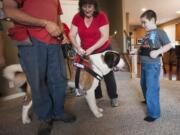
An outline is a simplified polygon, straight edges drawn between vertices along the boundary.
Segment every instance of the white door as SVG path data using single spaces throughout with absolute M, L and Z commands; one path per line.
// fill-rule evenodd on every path
M 71 22 L 73 17 L 78 11 L 78 1 L 76 0 L 60 0 L 63 13 L 62 17 L 61 15 L 61 20 L 66 23 L 69 27 L 71 26 Z

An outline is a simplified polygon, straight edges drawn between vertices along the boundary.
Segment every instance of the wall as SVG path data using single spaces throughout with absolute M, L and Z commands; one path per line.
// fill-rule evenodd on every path
M 99 4 L 101 9 L 107 13 L 110 23 L 110 35 L 113 35 L 115 30 L 116 31 L 118 32 L 116 36 L 114 37 L 112 41 L 113 45 L 112 45 L 114 50 L 116 50 L 122 52 L 124 47 L 123 44 L 124 44 L 123 37 L 123 13 L 122 4 L 122 0 L 113 0 L 113 2 L 109 0 L 99 0 Z
M 73 17 L 78 11 L 78 1 L 72 0 L 61 0 L 61 4 L 63 12 L 63 15 L 61 15 L 61 20 L 66 23 L 69 27 L 71 26 L 71 22 Z
M 176 29 L 176 26 L 175 25 L 179 23 L 180 23 L 180 17 L 179 17 L 175 19 L 174 19 L 162 24 L 161 24 L 157 26 L 165 30 L 173 43 L 174 41 L 177 45 L 178 44 L 180 43 L 176 41 L 176 31 L 175 33 Z
M 170 24 L 172 25 L 168 25 L 161 28 L 167 33 L 167 34 L 171 42 L 175 43 L 176 39 L 175 38 L 176 33 L 174 32 L 176 31 L 175 28 L 175 24 Z

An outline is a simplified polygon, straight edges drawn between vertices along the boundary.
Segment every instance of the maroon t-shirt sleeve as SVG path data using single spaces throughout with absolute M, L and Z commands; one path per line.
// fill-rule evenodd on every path
M 77 14 L 73 17 L 72 22 L 72 24 L 76 26 L 80 25 L 79 24 L 80 19 L 80 15 L 78 14 Z
M 62 15 L 63 13 L 60 2 L 61 1 L 57 0 L 59 1 L 58 4 L 58 15 Z
M 106 14 L 104 12 L 100 12 L 98 16 L 98 20 L 99 24 L 98 22 L 99 26 L 99 27 L 103 26 L 110 23 L 109 22 L 109 21 Z
M 65 34 L 69 39 L 69 34 L 70 30 L 67 24 L 63 23 L 62 22 L 64 29 Z
M 25 0 L 15 0 L 19 6 L 22 6 Z

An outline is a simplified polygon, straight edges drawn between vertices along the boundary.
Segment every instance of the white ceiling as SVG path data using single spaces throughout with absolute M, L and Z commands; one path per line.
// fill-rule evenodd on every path
M 163 23 L 176 18 L 179 17 L 180 17 L 180 14 L 177 14 L 176 11 L 180 10 L 180 0 L 124 0 L 125 12 L 129 12 L 129 21 L 130 25 L 139 25 L 139 16 L 144 12 L 140 10 L 143 8 L 150 9 L 156 11 L 158 18 L 157 24 Z

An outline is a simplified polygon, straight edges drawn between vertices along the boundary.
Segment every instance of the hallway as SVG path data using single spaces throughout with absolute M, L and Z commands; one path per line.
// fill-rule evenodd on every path
M 97 104 L 104 109 L 104 115 L 101 119 L 96 119 L 90 111 L 85 101 L 84 97 L 75 97 L 68 93 L 67 98 L 66 106 L 66 110 L 74 113 L 77 117 L 77 121 L 72 124 L 66 124 L 62 122 L 55 122 L 51 135 L 179 135 L 180 131 L 180 82 L 174 81 L 161 80 L 161 108 L 162 114 L 161 118 L 153 123 L 148 123 L 143 120 L 145 116 L 145 105 L 140 102 L 143 100 L 141 93 L 139 85 L 139 79 L 131 80 L 127 72 L 117 72 L 116 76 L 118 88 L 120 106 L 116 108 L 111 108 L 109 100 L 105 92 L 102 100 Z M 22 98 L 6 102 L 0 102 L 0 135 L 34 135 L 36 131 L 38 123 L 34 115 L 32 123 L 28 125 L 23 125 L 21 121 L 21 104 Z

